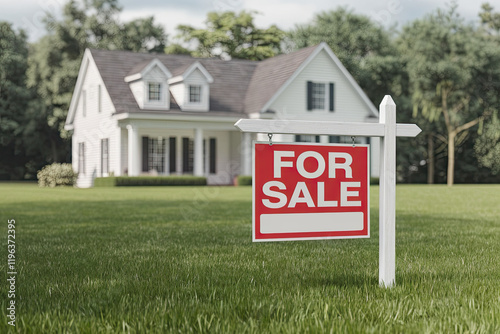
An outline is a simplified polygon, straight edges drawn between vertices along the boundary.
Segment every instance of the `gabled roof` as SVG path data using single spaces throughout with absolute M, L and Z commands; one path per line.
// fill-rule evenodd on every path
M 125 79 L 137 80 L 154 66 L 159 66 L 166 74 L 168 78 L 176 77 L 183 79 L 198 68 L 205 76 L 210 84 L 210 111 L 219 114 L 235 115 L 239 114 L 243 117 L 247 114 L 266 112 L 270 105 L 295 78 L 314 58 L 320 52 L 325 50 L 357 92 L 359 96 L 374 116 L 378 115 L 377 110 L 352 77 L 325 43 L 321 43 L 289 54 L 276 56 L 260 62 L 245 60 L 200 59 L 185 55 L 174 55 L 101 50 L 91 49 L 86 50 L 75 88 L 66 124 L 70 128 L 73 120 L 86 66 L 91 62 L 95 63 L 117 113 L 149 112 L 140 109 Z M 180 112 L 179 106 L 171 101 L 170 109 L 161 113 Z
M 288 86 L 298 75 L 320 52 L 325 51 L 348 81 L 365 104 L 372 114 L 372 116 L 378 116 L 378 111 L 354 79 L 326 43 L 323 42 L 318 45 L 305 48 L 293 53 L 270 58 L 260 62 L 251 81 L 245 102 L 245 109 L 248 114 L 267 112 L 269 107 L 275 100 Z
M 196 61 L 185 69 L 181 74 L 174 77 L 169 80 L 170 84 L 178 82 L 183 81 L 191 74 L 196 70 L 199 70 L 203 75 L 207 81 L 209 83 L 213 83 L 214 79 L 201 63 L 198 61 Z
M 171 78 L 172 76 L 171 72 L 156 58 L 148 62 L 143 62 L 133 68 L 125 78 L 124 77 L 125 82 L 129 82 L 141 79 L 152 69 L 156 66 L 164 73 L 167 78 Z
M 292 76 L 298 69 L 308 58 L 318 46 L 311 46 L 289 54 L 279 55 L 275 57 L 264 60 L 259 63 L 251 80 L 245 101 L 245 109 L 248 114 L 259 113 L 265 105 Z
M 141 71 L 155 59 L 162 63 L 174 76 L 182 74 L 197 62 L 215 79 L 210 87 L 210 109 L 214 111 L 237 113 L 244 113 L 244 101 L 250 79 L 258 63 L 253 61 L 237 60 L 224 61 L 219 59 L 198 59 L 185 55 L 176 55 L 140 53 L 125 51 L 113 51 L 92 49 L 90 52 L 100 73 L 115 107 L 116 113 L 133 112 L 141 111 L 130 90 L 128 83 L 124 81 L 125 77 Z M 171 110 L 175 107 L 171 105 Z

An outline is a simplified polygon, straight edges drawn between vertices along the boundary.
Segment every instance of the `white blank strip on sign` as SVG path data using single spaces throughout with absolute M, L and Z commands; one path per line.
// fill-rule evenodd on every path
M 269 233 L 290 233 L 313 232 L 330 232 L 355 231 L 363 229 L 363 212 L 332 212 L 328 213 L 304 213 L 282 214 L 264 214 L 260 215 L 260 232 L 264 234 Z

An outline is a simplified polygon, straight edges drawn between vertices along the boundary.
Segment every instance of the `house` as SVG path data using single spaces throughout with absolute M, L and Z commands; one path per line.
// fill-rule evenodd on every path
M 89 50 L 85 51 L 64 128 L 72 131 L 72 159 L 74 168 L 78 173 L 77 186 L 91 188 L 96 177 L 128 175 L 178 175 L 187 174 L 207 177 L 208 184 L 231 184 L 236 175 L 251 175 L 251 140 L 268 140 L 267 134 L 241 133 L 233 124 L 241 118 L 321 120 L 364 122 L 378 122 L 378 111 L 327 45 L 323 43 L 262 61 L 199 59 L 183 55 L 150 54 L 121 51 Z M 345 141 L 351 143 L 353 139 L 330 136 L 298 136 L 274 134 L 272 140 L 276 142 L 311 141 L 324 143 Z M 371 174 L 378 177 L 378 145 L 371 145 Z M 376 138 L 356 138 L 357 143 L 376 142 Z

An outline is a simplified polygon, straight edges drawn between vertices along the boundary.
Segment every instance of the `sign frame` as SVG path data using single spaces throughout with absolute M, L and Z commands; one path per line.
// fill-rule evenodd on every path
M 390 95 L 385 95 L 379 106 L 379 118 L 378 123 L 373 123 L 318 121 L 290 120 L 278 119 L 241 119 L 234 124 L 242 132 L 274 134 L 272 133 L 315 135 L 346 135 L 370 137 L 380 137 L 380 165 L 379 198 L 379 285 L 387 288 L 395 285 L 395 267 L 396 203 L 396 137 L 416 137 L 422 130 L 415 124 L 396 124 L 396 105 Z
M 256 238 L 256 231 L 257 220 L 256 211 L 256 187 L 257 189 L 256 180 L 256 144 L 266 145 L 270 145 L 270 142 L 261 141 L 253 141 L 252 144 L 252 228 L 252 242 L 265 242 L 288 241 L 322 240 L 341 239 L 351 239 L 370 238 L 370 151 L 370 144 L 361 144 L 319 143 L 301 142 L 297 143 L 279 142 L 272 143 L 272 147 L 283 145 L 321 147 L 364 147 L 366 151 L 366 212 L 363 212 L 363 230 L 366 230 L 366 234 L 360 234 L 358 229 L 356 233 L 352 234 L 353 231 L 324 231 L 320 233 L 315 231 L 309 232 L 295 232 L 271 233 L 274 234 L 300 234 L 301 236 L 290 237 Z M 326 236 L 318 236 L 318 234 L 333 234 Z M 299 215 L 302 213 L 290 213 L 290 215 Z M 310 236 L 303 236 L 304 234 L 310 234 Z M 334 210 L 331 213 L 339 212 Z M 358 210 L 356 213 L 361 212 Z

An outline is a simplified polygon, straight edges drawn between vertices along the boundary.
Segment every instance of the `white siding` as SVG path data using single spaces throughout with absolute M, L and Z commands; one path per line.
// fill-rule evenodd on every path
M 129 83 L 129 86 L 133 94 L 136 101 L 141 109 L 155 109 L 166 110 L 170 109 L 170 98 L 169 87 L 166 75 L 158 66 L 154 66 L 152 69 L 145 73 L 142 79 Z M 148 85 L 150 82 L 161 83 L 161 91 L 162 95 L 160 101 L 149 101 L 148 94 L 149 90 Z
M 276 119 L 327 120 L 331 121 L 352 122 L 364 122 L 373 114 L 369 108 L 363 101 L 355 89 L 327 53 L 323 50 L 297 75 L 295 79 L 276 99 L 271 105 L 269 109 L 274 110 Z M 329 83 L 334 83 L 334 111 L 329 111 L 328 102 L 326 106 L 326 110 L 307 110 L 307 81 L 322 83 L 326 83 L 326 93 L 329 94 Z M 371 176 L 379 177 L 379 142 L 378 138 L 372 138 L 371 143 Z M 291 142 L 295 140 L 294 135 L 283 135 L 275 134 L 272 141 Z M 258 134 L 258 141 L 267 141 L 268 139 L 266 134 Z M 365 138 L 359 138 L 358 142 L 363 143 L 367 142 Z M 322 138 L 323 142 L 327 142 L 327 138 Z
M 144 108 L 144 101 L 146 97 L 147 91 L 146 93 L 145 83 L 141 80 L 133 82 L 132 81 L 129 85 L 129 86 L 139 107 L 142 109 Z
M 337 121 L 363 122 L 371 113 L 367 106 L 365 105 L 355 90 L 324 49 L 301 71 L 295 79 L 278 97 L 274 102 L 269 109 L 274 110 L 277 114 L 277 118 L 290 119 L 325 120 Z M 328 110 L 307 110 L 307 81 L 310 81 L 327 84 L 326 91 L 329 92 L 328 83 L 334 83 L 334 104 L 335 110 L 332 112 Z
M 182 108 L 182 107 L 185 103 L 185 99 L 186 95 L 185 90 L 185 86 L 183 82 L 181 82 L 170 85 L 170 91 L 178 105 Z
M 85 173 L 78 176 L 77 187 L 89 187 L 93 185 L 93 179 L 98 176 L 102 176 L 101 165 L 101 139 L 109 138 L 109 156 L 110 172 L 116 173 L 116 169 L 118 156 L 115 149 L 118 145 L 117 140 L 117 136 L 119 129 L 115 121 L 111 119 L 111 114 L 115 111 L 113 105 L 96 67 L 91 59 L 87 70 L 83 77 L 82 90 L 86 90 L 86 113 L 84 117 L 83 112 L 83 94 L 80 95 L 74 120 L 74 130 L 72 138 L 72 162 L 74 170 L 78 170 L 78 143 L 85 143 Z M 99 84 L 101 87 L 101 111 L 99 112 L 98 104 Z

